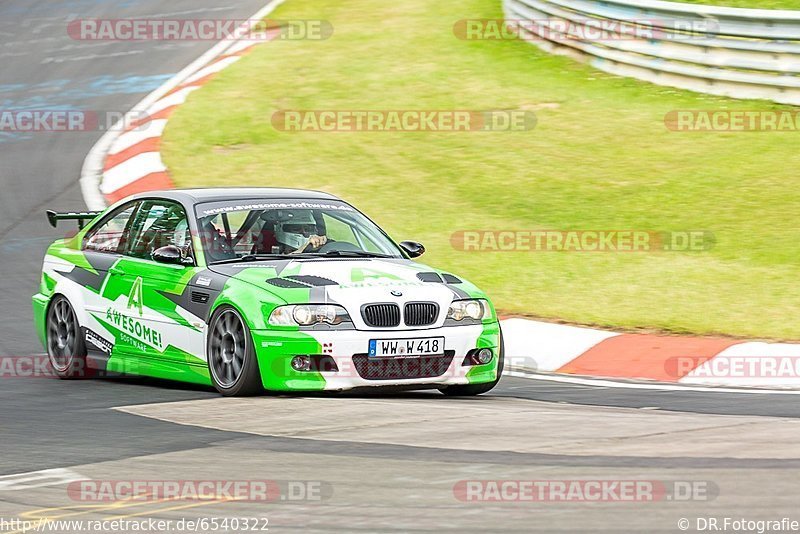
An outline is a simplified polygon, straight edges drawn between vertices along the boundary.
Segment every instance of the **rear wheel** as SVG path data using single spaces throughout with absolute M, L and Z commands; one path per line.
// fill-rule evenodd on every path
M 92 372 L 86 365 L 86 349 L 76 315 L 69 301 L 64 297 L 60 295 L 54 298 L 48 309 L 46 323 L 46 344 L 50 363 L 59 378 L 68 379 L 85 378 L 91 376 Z
M 209 324 L 209 331 L 207 345 L 207 353 L 210 376 L 215 387 L 223 396 L 245 396 L 257 394 L 263 392 L 258 365 L 254 350 L 250 331 L 239 313 L 233 308 L 229 306 L 223 306 L 214 313 Z
M 500 342 L 497 369 L 497 377 L 494 381 L 476 384 L 458 385 L 450 386 L 439 389 L 443 394 L 449 396 L 473 396 L 482 394 L 491 390 L 496 386 L 500 379 L 504 368 L 504 343 L 501 331 L 500 338 Z

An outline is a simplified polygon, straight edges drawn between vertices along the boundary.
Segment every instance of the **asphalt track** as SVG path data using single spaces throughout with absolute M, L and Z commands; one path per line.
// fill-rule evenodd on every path
M 376 396 L 268 397 L 240 401 L 221 398 L 207 389 L 134 378 L 69 382 L 43 378 L 1 378 L 0 387 L 0 518 L 54 517 L 69 512 L 77 518 L 135 517 L 269 517 L 272 531 L 537 531 L 678 532 L 677 520 L 688 517 L 693 531 L 698 517 L 741 517 L 753 519 L 797 518 L 799 396 L 621 389 L 506 377 L 492 394 L 479 399 L 448 399 L 431 392 Z M 65 24 L 73 18 L 204 17 L 245 18 L 262 6 L 262 0 L 219 3 L 208 0 L 84 0 L 54 1 L 6 0 L 0 4 L 0 98 L 2 110 L 74 109 L 123 112 L 214 44 L 201 42 L 78 42 L 68 37 Z M 77 178 L 85 156 L 102 131 L 79 133 L 0 133 L 0 356 L 41 355 L 32 326 L 30 297 L 36 290 L 44 249 L 58 235 L 44 220 L 43 209 L 84 209 Z M 145 502 L 126 512 L 104 507 L 87 510 L 67 496 L 62 482 L 30 482 L 31 472 L 57 468 L 77 478 L 144 480 L 212 479 L 243 480 L 258 478 L 325 481 L 334 493 L 322 502 L 265 503 L 195 503 L 194 507 Z M 713 499 L 648 503 L 464 503 L 455 498 L 452 486 L 462 480 L 543 479 L 628 479 L 706 481 L 719 490 Z

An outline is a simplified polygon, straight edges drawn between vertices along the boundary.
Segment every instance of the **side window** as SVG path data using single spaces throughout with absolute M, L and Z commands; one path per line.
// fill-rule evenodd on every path
M 120 253 L 125 247 L 126 236 L 128 231 L 132 216 L 138 203 L 132 203 L 120 211 L 88 233 L 84 239 L 83 250 L 114 254 Z
M 191 238 L 188 221 L 182 206 L 175 203 L 163 201 L 146 201 L 137 217 L 137 223 L 133 240 L 127 254 L 132 257 L 151 260 L 154 251 L 165 246 L 174 245 L 181 249 L 184 257 L 192 257 Z
M 326 214 L 323 214 L 323 218 L 328 238 L 338 242 L 346 242 L 357 246 L 358 244 L 352 228 L 351 226 L 340 220 L 334 218 Z
M 344 242 L 352 244 L 362 250 L 370 252 L 383 252 L 369 236 L 365 235 L 360 229 L 344 221 L 331 216 L 326 213 L 323 217 L 326 229 L 327 237 L 337 242 Z
M 231 249 L 228 243 L 226 227 L 231 233 L 231 242 L 236 241 L 232 238 L 237 235 L 244 227 L 253 211 L 237 211 L 205 218 L 202 227 L 201 236 L 207 244 L 214 243 L 214 251 L 218 254 L 224 255 L 229 254 Z M 245 254 L 249 253 L 253 245 L 253 238 L 248 235 L 244 235 L 240 240 L 234 243 L 233 251 L 238 254 Z M 252 225 L 249 226 L 246 230 L 251 230 Z
M 371 238 L 359 229 L 357 229 L 358 239 L 361 244 L 362 244 L 363 250 L 370 252 L 375 252 L 379 253 L 384 252 Z

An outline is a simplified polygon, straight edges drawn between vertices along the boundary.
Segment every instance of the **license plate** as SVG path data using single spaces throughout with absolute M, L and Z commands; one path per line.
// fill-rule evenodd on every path
M 444 353 L 444 337 L 432 337 L 430 338 L 402 339 L 374 339 L 369 341 L 369 357 L 394 357 L 417 356 L 436 355 Z

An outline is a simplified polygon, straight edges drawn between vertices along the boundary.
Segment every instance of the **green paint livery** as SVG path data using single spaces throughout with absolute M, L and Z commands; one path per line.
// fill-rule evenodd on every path
M 475 394 L 490 390 L 500 377 L 503 356 L 500 326 L 493 306 L 484 293 L 468 281 L 413 261 L 405 245 L 397 245 L 351 206 L 325 193 L 267 189 L 243 190 L 156 191 L 123 200 L 96 217 L 72 238 L 56 241 L 47 250 L 39 291 L 33 298 L 36 330 L 60 376 L 71 377 L 74 366 L 112 373 L 134 374 L 215 386 L 222 394 L 252 393 L 253 384 L 270 391 L 314 391 L 386 386 L 441 389 L 444 393 Z M 260 255 L 256 238 L 265 233 L 273 211 L 288 205 L 311 210 L 317 220 L 335 216 L 337 232 L 351 223 L 352 242 L 331 238 L 319 253 L 288 254 L 275 250 Z M 54 303 L 67 301 L 70 313 L 54 309 Z M 75 317 L 75 336 L 69 337 L 69 314 Z M 219 260 L 219 247 L 231 257 Z M 71 338 L 70 354 L 62 354 Z

